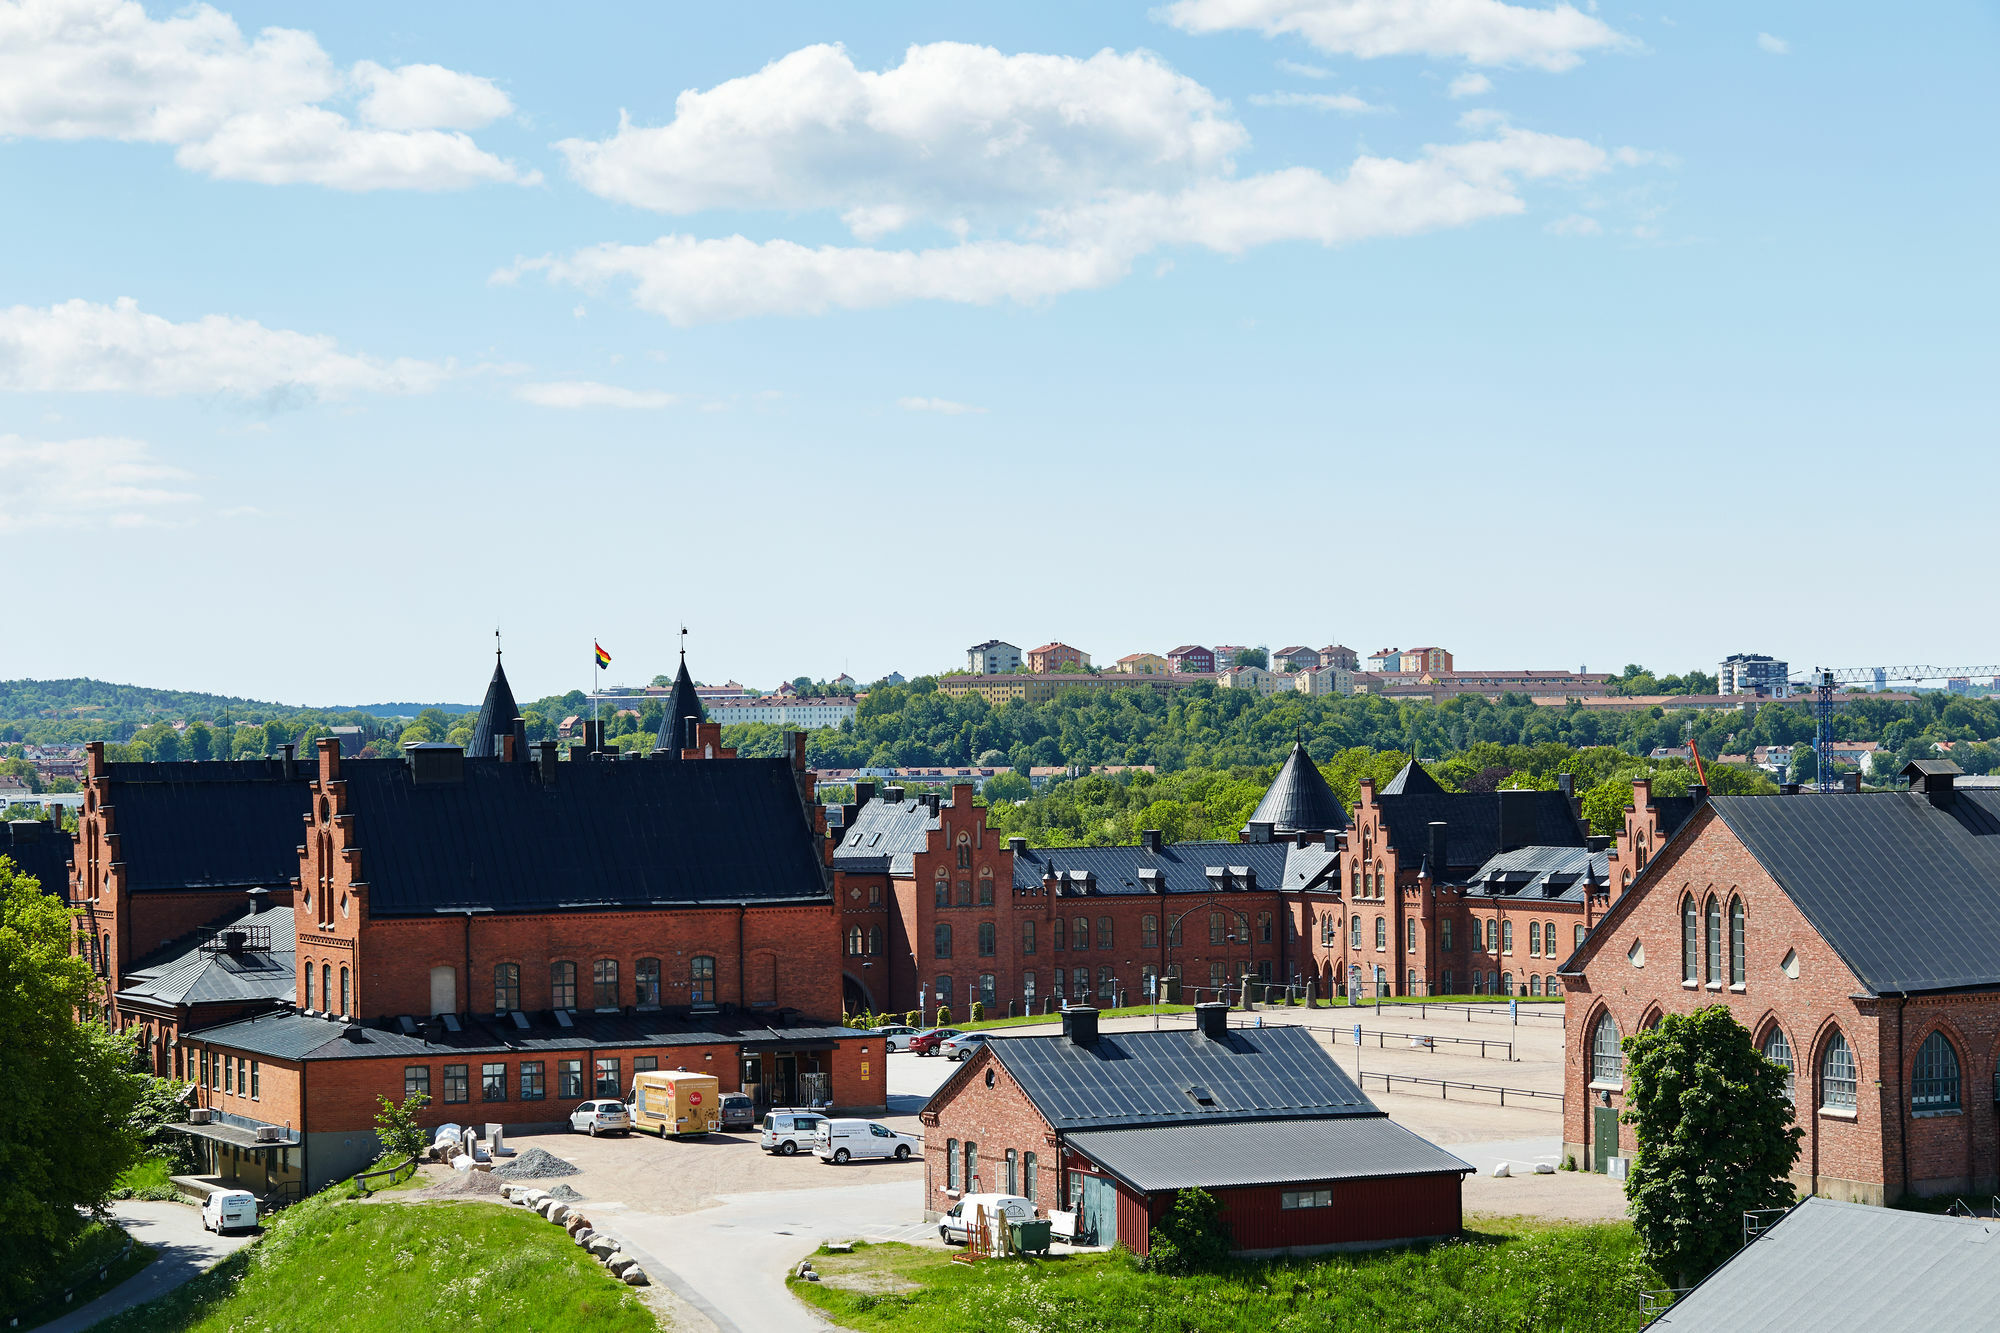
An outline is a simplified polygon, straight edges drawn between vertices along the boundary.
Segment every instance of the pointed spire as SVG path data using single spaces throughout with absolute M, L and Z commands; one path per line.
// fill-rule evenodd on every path
M 707 721 L 705 710 L 696 691 L 685 662 L 684 637 L 682 657 L 656 740 L 656 749 L 665 752 L 666 757 L 676 759 L 681 758 L 681 751 L 691 743 L 689 723 Z
M 1428 773 L 1418 761 L 1411 759 L 1378 794 L 1382 796 L 1409 795 L 1445 795 L 1443 787 Z
M 1278 834 L 1347 828 L 1349 822 L 1344 808 L 1305 749 L 1301 737 L 1248 823 L 1271 823 Z
M 498 757 L 501 753 L 502 737 L 512 732 L 515 719 L 520 714 L 502 665 L 496 629 L 496 660 L 495 669 L 474 725 L 472 738 L 466 749 L 467 756 L 483 758 Z

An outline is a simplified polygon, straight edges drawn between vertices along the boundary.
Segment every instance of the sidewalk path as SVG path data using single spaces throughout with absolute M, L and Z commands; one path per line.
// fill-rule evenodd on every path
M 120 1312 L 163 1296 L 255 1239 L 254 1234 L 211 1235 L 202 1228 L 197 1208 L 177 1203 L 128 1200 L 111 1203 L 110 1214 L 137 1242 L 153 1246 L 158 1256 L 132 1278 L 85 1306 L 39 1327 L 36 1333 L 79 1333 Z

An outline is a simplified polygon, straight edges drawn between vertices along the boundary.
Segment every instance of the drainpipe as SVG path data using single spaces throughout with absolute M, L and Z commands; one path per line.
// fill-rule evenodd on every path
M 746 962 L 744 954 L 745 932 L 745 916 L 747 909 L 747 903 L 741 903 L 738 908 L 737 931 L 737 948 L 738 998 L 737 1002 L 739 1010 L 747 1009 L 747 1002 L 745 980 Z
M 460 1011 L 469 1015 L 471 1011 L 470 997 L 472 969 L 471 924 L 474 915 L 471 909 L 467 909 L 464 914 L 464 987 L 465 1007 Z
M 1908 1139 L 1910 1125 L 1904 1113 L 1903 1083 L 1904 1049 L 1904 1012 L 1907 1001 L 1907 991 L 1898 996 L 1897 1045 L 1896 1049 L 1897 1071 L 1895 1081 L 1896 1102 L 1895 1107 L 1899 1128 L 1899 1144 L 1901 1164 L 1901 1188 L 1906 1197 L 1910 1192 L 1910 1183 L 1908 1170 Z

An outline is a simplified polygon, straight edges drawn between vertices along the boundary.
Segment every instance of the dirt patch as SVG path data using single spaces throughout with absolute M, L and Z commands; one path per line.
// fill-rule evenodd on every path
M 488 1172 L 458 1172 L 421 1190 L 410 1193 L 406 1197 L 415 1200 L 452 1199 L 475 1197 L 487 1197 L 496 1198 L 500 1195 L 503 1183 Z
M 900 1277 L 890 1272 L 879 1270 L 862 1270 L 843 1272 L 829 1271 L 824 1266 L 826 1258 L 822 1256 L 812 1259 L 825 1285 L 867 1294 L 899 1294 L 921 1290 L 921 1284 Z

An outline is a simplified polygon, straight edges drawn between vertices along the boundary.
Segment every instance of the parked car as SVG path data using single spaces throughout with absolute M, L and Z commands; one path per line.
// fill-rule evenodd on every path
M 767 1113 L 764 1119 L 759 1145 L 769 1152 L 785 1156 L 796 1155 L 802 1148 L 808 1150 L 812 1147 L 813 1137 L 818 1127 L 826 1118 L 822 1113 L 802 1108 L 779 1108 Z
M 1010 1222 L 1031 1220 L 1035 1214 L 1035 1205 L 1023 1196 L 1000 1194 L 970 1194 L 963 1197 L 938 1220 L 939 1238 L 946 1245 L 967 1243 L 973 1220 L 983 1205 L 990 1221 L 997 1212 Z
M 947 1027 L 926 1029 L 909 1038 L 909 1049 L 918 1055 L 936 1055 L 942 1042 L 958 1035 L 961 1030 Z
M 962 1061 L 974 1054 L 988 1043 L 989 1039 L 985 1031 L 961 1032 L 943 1042 L 939 1050 L 945 1057 L 955 1062 Z
M 234 1229 L 254 1229 L 258 1223 L 258 1205 L 255 1196 L 244 1190 L 218 1190 L 207 1197 L 202 1206 L 200 1214 L 203 1229 L 219 1234 Z
M 891 1052 L 910 1049 L 910 1039 L 919 1034 L 919 1029 L 904 1025 L 885 1025 L 871 1029 L 874 1034 L 883 1038 L 885 1049 Z
M 723 1093 L 721 1100 L 722 1129 L 726 1130 L 735 1129 L 752 1129 L 757 1127 L 758 1123 L 753 1099 L 749 1095 L 741 1093 Z
M 601 1133 L 617 1132 L 629 1134 L 633 1126 L 631 1110 L 624 1101 L 615 1099 L 598 1099 L 581 1103 L 568 1118 L 572 1131 L 585 1132 L 594 1137 Z
M 842 1165 L 855 1158 L 892 1158 L 898 1161 L 906 1161 L 923 1147 L 919 1137 L 897 1132 L 877 1122 L 858 1119 L 829 1119 L 822 1122 L 814 1132 L 813 1153 L 823 1161 Z

